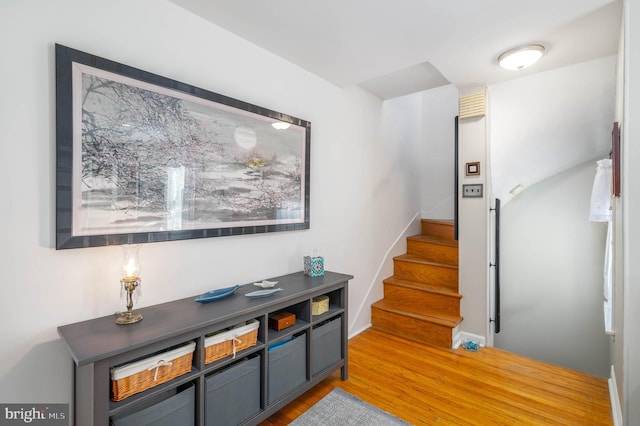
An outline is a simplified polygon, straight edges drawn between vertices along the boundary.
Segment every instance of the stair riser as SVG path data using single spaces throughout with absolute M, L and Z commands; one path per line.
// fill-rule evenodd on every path
M 384 297 L 387 305 L 400 309 L 427 315 L 437 312 L 448 315 L 459 315 L 460 311 L 460 298 L 432 292 L 391 284 L 384 283 Z
M 406 261 L 394 260 L 394 274 L 397 278 L 425 283 L 431 286 L 448 288 L 457 292 L 458 290 L 458 271 L 457 269 Z
M 422 220 L 421 225 L 422 234 L 438 238 L 450 240 L 454 241 L 454 228 L 451 224 L 438 222 L 433 222 L 426 220 Z
M 404 316 L 373 307 L 372 308 L 372 323 L 375 328 L 406 338 L 441 347 L 448 348 L 452 348 L 452 329 L 426 321 Z
M 416 255 L 434 262 L 438 262 L 453 265 L 458 265 L 458 247 L 447 246 L 430 243 L 408 239 L 407 242 L 407 253 L 411 255 Z

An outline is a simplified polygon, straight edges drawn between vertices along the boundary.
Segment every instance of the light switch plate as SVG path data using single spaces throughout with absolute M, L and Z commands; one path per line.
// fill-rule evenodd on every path
M 483 184 L 463 184 L 462 187 L 463 188 L 462 195 L 463 198 L 473 197 L 477 197 L 479 198 L 483 197 Z

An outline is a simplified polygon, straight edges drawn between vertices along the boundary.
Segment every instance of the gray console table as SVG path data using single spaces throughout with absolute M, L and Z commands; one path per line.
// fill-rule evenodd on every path
M 135 417 L 136 413 L 165 404 L 169 397 L 189 387 L 189 403 L 186 414 L 197 425 L 219 425 L 227 423 L 250 425 L 259 423 L 340 368 L 342 380 L 347 380 L 348 300 L 347 283 L 353 276 L 326 271 L 324 276 L 311 278 L 301 272 L 273 278 L 283 290 L 271 296 L 257 299 L 246 297 L 246 293 L 259 289 L 253 285 L 242 286 L 230 297 L 204 304 L 196 303 L 193 297 L 139 309 L 144 318 L 140 323 L 124 326 L 116 325 L 114 315 L 58 327 L 58 332 L 75 362 L 75 421 L 78 426 L 106 426 L 111 423 L 127 425 L 127 417 Z M 113 401 L 110 394 L 110 369 L 146 358 L 168 349 L 195 341 L 191 372 L 117 402 Z M 251 319 L 259 322 L 257 344 L 236 354 L 205 365 L 205 337 Z M 296 314 L 296 324 L 279 332 L 268 327 L 268 315 L 283 311 Z M 312 315 L 312 299 L 319 296 L 329 296 L 329 311 L 318 315 Z M 255 400 L 251 409 L 241 406 Z M 231 401 L 222 406 L 223 396 Z M 254 371 L 246 376 L 240 371 Z

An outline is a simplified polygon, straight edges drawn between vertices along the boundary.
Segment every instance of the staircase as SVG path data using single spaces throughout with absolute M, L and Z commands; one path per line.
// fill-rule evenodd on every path
M 372 304 L 372 324 L 374 328 L 406 338 L 441 347 L 451 348 L 453 343 L 453 330 L 462 320 L 460 313 L 460 301 L 462 297 L 458 292 L 458 243 L 453 237 L 453 223 L 448 221 L 427 220 L 422 219 L 422 235 L 407 237 L 407 253 L 394 258 L 394 275 L 384 280 L 384 298 Z

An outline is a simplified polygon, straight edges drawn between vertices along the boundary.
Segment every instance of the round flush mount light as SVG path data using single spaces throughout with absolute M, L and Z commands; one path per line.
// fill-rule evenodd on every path
M 537 44 L 531 44 L 529 45 L 521 46 L 507 51 L 500 55 L 498 59 L 499 66 L 509 70 L 521 70 L 533 64 L 539 60 L 543 54 L 545 50 L 544 46 Z

